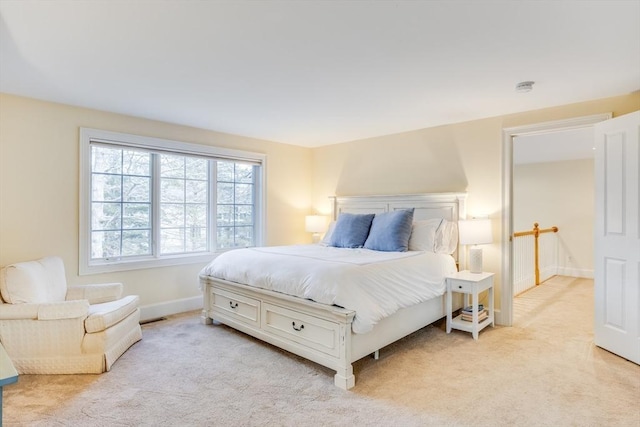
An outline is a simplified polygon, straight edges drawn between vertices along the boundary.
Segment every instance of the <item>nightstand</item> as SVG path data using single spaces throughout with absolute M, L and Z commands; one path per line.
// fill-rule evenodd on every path
M 446 286 L 447 290 L 446 301 L 446 309 L 447 317 L 446 332 L 450 333 L 452 328 L 472 333 L 474 339 L 478 340 L 478 333 L 488 325 L 495 326 L 494 319 L 494 300 L 493 283 L 494 273 L 472 273 L 467 270 L 451 274 L 446 279 Z M 452 292 L 464 293 L 464 307 L 471 305 L 473 308 L 473 322 L 461 320 L 462 314 L 452 318 Z M 488 316 L 485 320 L 478 321 L 478 294 L 486 290 L 489 290 L 488 301 L 489 299 Z M 469 305 L 469 296 L 471 296 L 471 302 Z

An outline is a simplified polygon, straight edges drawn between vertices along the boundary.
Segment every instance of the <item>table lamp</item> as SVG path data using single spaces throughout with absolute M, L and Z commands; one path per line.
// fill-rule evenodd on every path
M 480 219 L 462 220 L 458 222 L 459 236 L 459 243 L 462 245 L 473 245 L 469 249 L 469 258 L 468 265 L 471 273 L 482 273 L 482 248 L 476 245 L 479 245 L 492 243 L 492 228 L 490 219 Z
M 327 223 L 326 216 L 320 215 L 309 215 L 305 217 L 305 231 L 313 233 L 312 238 L 313 243 L 318 243 L 320 240 L 320 234 L 326 230 Z

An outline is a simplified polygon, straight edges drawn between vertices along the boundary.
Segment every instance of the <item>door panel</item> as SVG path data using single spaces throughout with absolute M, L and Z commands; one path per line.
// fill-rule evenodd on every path
M 625 327 L 625 314 L 624 297 L 625 291 L 624 287 L 625 279 L 625 260 L 608 258 L 605 258 L 604 262 L 605 270 L 605 282 L 607 285 L 605 289 L 605 317 L 604 321 L 606 326 L 618 329 L 624 333 Z
M 620 133 L 605 134 L 604 147 L 603 149 L 606 163 L 606 167 L 604 171 L 604 177 L 606 185 L 606 189 L 604 202 L 606 207 L 605 214 L 605 234 L 609 236 L 618 235 L 623 236 L 624 232 L 624 196 L 625 170 L 624 159 L 625 145 L 624 136 L 621 132 Z
M 630 114 L 595 124 L 596 149 L 595 162 L 596 191 L 595 198 L 596 206 L 594 279 L 595 311 L 595 344 L 636 363 L 640 364 L 640 262 L 640 237 L 639 222 L 640 191 L 638 180 L 640 112 Z

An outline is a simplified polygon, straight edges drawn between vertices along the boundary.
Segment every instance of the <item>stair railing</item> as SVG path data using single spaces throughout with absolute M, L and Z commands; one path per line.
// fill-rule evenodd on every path
M 539 236 L 544 233 L 557 233 L 559 229 L 555 226 L 549 228 L 543 229 L 539 229 L 539 223 L 535 222 L 532 230 L 516 232 L 512 235 L 515 238 L 526 236 L 534 236 L 534 260 L 535 282 L 536 286 L 540 284 L 539 252 Z

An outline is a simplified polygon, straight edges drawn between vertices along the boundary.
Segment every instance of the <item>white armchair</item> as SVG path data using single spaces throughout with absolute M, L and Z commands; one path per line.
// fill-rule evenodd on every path
M 55 374 L 100 373 L 110 370 L 111 366 L 129 347 L 141 339 L 139 297 L 135 295 L 122 297 L 123 287 L 121 283 L 115 283 L 67 287 L 64 265 L 60 257 L 47 257 L 36 261 L 22 262 L 3 267 L 0 273 L 0 341 L 20 374 Z

